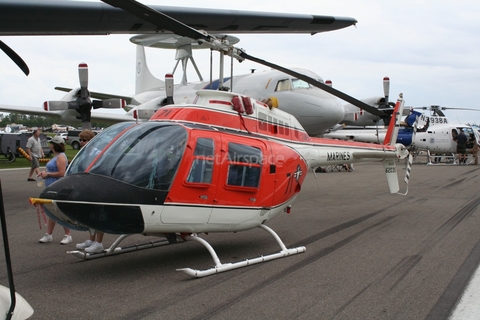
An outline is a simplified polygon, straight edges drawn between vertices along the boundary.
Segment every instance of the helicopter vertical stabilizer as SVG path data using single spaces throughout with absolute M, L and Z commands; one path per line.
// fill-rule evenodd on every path
M 383 163 L 386 175 L 387 181 L 389 187 L 390 193 L 396 193 L 400 190 L 399 185 L 397 173 L 396 169 L 395 160 L 391 159 L 387 159 L 383 161 Z

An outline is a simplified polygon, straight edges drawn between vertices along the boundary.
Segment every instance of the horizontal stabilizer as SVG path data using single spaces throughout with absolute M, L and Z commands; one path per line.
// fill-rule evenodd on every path
M 399 158 L 397 154 L 396 153 L 376 151 L 364 151 L 366 152 L 360 151 L 362 152 L 354 152 L 352 156 L 356 159 L 397 159 Z

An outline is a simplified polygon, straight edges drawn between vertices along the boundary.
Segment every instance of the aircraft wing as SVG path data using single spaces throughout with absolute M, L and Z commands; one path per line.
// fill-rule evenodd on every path
M 24 114 L 42 116 L 56 116 L 60 117 L 61 115 L 60 113 L 56 112 L 49 111 L 45 111 L 43 108 L 37 107 L 6 105 L 0 105 L 0 111 L 13 113 Z
M 43 108 L 37 107 L 19 106 L 7 105 L 0 105 L 0 111 L 8 112 L 13 113 L 33 115 L 42 116 L 51 116 L 60 118 L 63 120 L 73 122 L 77 122 L 79 121 L 76 117 L 80 115 L 74 110 L 54 111 L 45 111 Z M 95 122 L 99 122 L 111 124 L 124 121 L 131 121 L 135 120 L 131 114 L 127 113 L 106 113 L 99 110 L 95 110 L 91 112 L 91 121 Z
M 132 96 L 127 96 L 112 94 L 108 94 L 106 93 L 89 91 L 90 93 L 90 97 L 96 99 L 102 100 L 109 99 L 121 99 L 125 100 L 127 104 L 130 104 L 132 100 Z M 66 92 L 70 92 L 73 88 L 58 87 L 55 87 L 55 90 Z
M 57 0 L 1 0 L 0 5 L 0 35 L 97 35 L 120 34 L 150 34 L 168 32 L 125 11 L 100 2 L 88 2 Z M 194 28 L 206 31 L 210 33 L 214 32 L 246 34 L 255 33 L 308 33 L 312 34 L 336 30 L 351 26 L 357 23 L 355 19 L 348 17 L 342 17 L 306 14 L 282 13 L 196 8 L 152 5 L 150 7 L 161 12 Z

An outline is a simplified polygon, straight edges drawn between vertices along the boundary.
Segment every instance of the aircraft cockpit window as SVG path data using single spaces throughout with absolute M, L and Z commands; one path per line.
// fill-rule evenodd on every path
M 89 172 L 110 177 L 136 186 L 153 189 L 168 190 L 178 169 L 182 157 L 184 152 L 187 138 L 187 132 L 182 126 L 174 125 L 167 125 L 163 123 L 147 122 L 139 125 L 126 132 L 105 151 Z
M 83 172 L 89 167 L 91 163 L 102 150 L 121 132 L 127 128 L 136 124 L 132 122 L 122 122 L 111 126 L 95 136 L 92 140 L 81 149 L 71 163 L 67 170 L 66 174 L 72 174 L 76 173 Z
M 187 178 L 187 182 L 196 183 L 211 183 L 213 170 L 214 156 L 214 143 L 213 139 L 207 138 L 198 138 L 194 152 L 194 158 L 189 174 Z
M 292 79 L 293 90 L 294 89 L 307 89 L 311 88 L 310 84 L 302 80 L 298 79 Z
M 276 92 L 283 91 L 287 91 L 292 89 L 292 87 L 290 79 L 279 80 L 278 82 L 275 89 Z
M 228 170 L 227 185 L 234 186 L 251 187 L 258 188 L 259 184 L 262 159 L 262 153 L 260 149 L 245 145 L 234 143 L 229 143 L 228 152 L 229 168 Z

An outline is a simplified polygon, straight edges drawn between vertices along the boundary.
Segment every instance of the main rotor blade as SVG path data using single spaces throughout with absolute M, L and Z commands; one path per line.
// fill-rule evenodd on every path
M 245 59 L 256 62 L 263 65 L 267 66 L 285 73 L 305 81 L 310 84 L 327 92 L 341 99 L 350 103 L 355 106 L 364 110 L 374 115 L 381 117 L 390 117 L 390 115 L 355 98 L 331 87 L 317 80 L 305 75 L 289 69 L 252 56 L 241 50 L 240 56 Z
M 144 20 L 160 28 L 168 30 L 176 34 L 194 39 L 194 40 L 201 39 L 208 41 L 210 41 L 212 37 L 201 32 L 167 15 L 146 6 L 134 0 L 100 0 L 112 6 L 120 8 L 143 19 Z
M 0 39 L 0 47 L 12 60 L 28 77 L 29 71 L 29 69 L 27 65 L 21 57 L 12 49 L 6 44 L 2 41 Z

